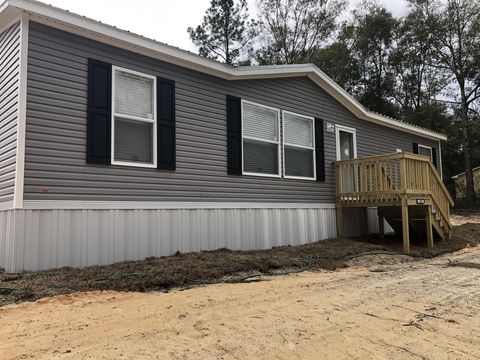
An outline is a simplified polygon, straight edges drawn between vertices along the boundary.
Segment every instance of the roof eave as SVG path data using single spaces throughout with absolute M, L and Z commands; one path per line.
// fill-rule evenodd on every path
M 299 76 L 307 76 L 320 87 L 325 90 L 359 118 L 368 121 L 435 140 L 446 140 L 447 136 L 432 131 L 414 126 L 367 110 L 362 105 L 317 67 L 311 64 L 246 67 L 235 67 L 217 62 L 163 43 L 90 19 L 40 2 L 28 0 L 8 0 L 0 5 L 0 9 L 6 10 L 9 6 L 29 14 L 33 20 L 74 33 L 79 33 L 83 36 L 95 39 L 102 42 L 112 44 L 148 56 L 214 76 L 229 80 L 239 80 L 273 78 Z
M 36 1 L 22 0 L 7 0 L 6 2 L 12 7 L 29 14 L 33 20 L 38 21 L 57 28 L 63 28 L 68 27 L 70 32 L 81 31 L 83 36 L 90 34 L 90 37 L 95 37 L 98 41 L 111 43 L 111 40 L 115 40 L 131 47 L 135 47 L 143 53 L 149 52 L 150 57 L 153 52 L 157 54 L 156 58 L 160 57 L 167 62 L 182 63 L 185 67 L 194 68 L 200 71 L 217 75 L 224 77 L 232 76 L 235 69 L 233 67 L 189 52 L 142 36 L 131 32 L 114 27 L 86 17 L 75 14 L 59 8 Z

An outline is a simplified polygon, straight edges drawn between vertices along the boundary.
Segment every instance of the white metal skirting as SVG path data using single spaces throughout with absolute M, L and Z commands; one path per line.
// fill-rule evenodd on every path
M 334 237 L 336 233 L 335 208 L 326 208 L 206 209 L 139 209 L 63 210 L 54 209 L 42 210 L 12 210 L 0 212 L 1 229 L 0 242 L 0 266 L 11 272 L 48 269 L 69 266 L 77 267 L 108 264 L 130 260 L 139 260 L 152 256 L 167 256 L 178 252 L 190 252 L 223 248 L 234 250 L 267 249 L 275 246 L 290 245 L 298 245 Z
M 235 250 L 267 249 L 275 246 L 303 244 L 336 237 L 336 224 L 335 209 L 332 205 L 319 208 L 292 208 L 288 207 L 268 208 L 227 208 L 109 209 L 21 209 L 0 211 L 0 267 L 10 272 L 42 270 L 67 266 L 80 267 L 94 265 L 104 265 L 122 261 L 139 260 L 152 256 L 167 256 L 178 252 L 191 252 L 224 248 Z M 361 209 L 345 209 L 345 226 L 346 236 L 358 236 L 366 234 Z M 376 207 L 367 210 L 368 220 L 368 233 L 378 233 L 378 220 Z M 394 231 L 386 224 L 386 232 Z
M 8 269 L 12 270 L 14 267 L 15 235 L 15 214 L 13 210 L 7 210 L 5 211 L 0 211 L 0 268 Z

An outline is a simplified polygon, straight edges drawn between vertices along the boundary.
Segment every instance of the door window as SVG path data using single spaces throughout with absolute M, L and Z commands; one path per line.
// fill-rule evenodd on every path
M 348 160 L 353 159 L 357 157 L 356 150 L 356 130 L 352 128 L 349 128 L 337 125 L 336 131 L 337 153 L 337 160 Z
M 346 160 L 353 159 L 353 134 L 349 132 L 341 131 L 340 132 L 340 160 Z

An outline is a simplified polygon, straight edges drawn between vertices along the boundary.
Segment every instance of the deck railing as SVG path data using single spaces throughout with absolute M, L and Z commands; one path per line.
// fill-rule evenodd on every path
M 338 161 L 336 165 L 337 193 L 337 203 L 354 206 L 379 205 L 383 202 L 390 203 L 400 202 L 403 196 L 423 197 L 430 198 L 444 220 L 449 225 L 450 208 L 454 203 L 440 176 L 428 157 L 404 152 L 372 156 L 348 160 Z

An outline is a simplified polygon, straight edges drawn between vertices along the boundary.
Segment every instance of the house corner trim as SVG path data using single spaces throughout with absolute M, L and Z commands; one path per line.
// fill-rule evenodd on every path
M 20 64 L 19 81 L 18 104 L 17 129 L 17 141 L 16 164 L 13 207 L 13 209 L 19 209 L 23 208 L 24 182 L 25 158 L 26 123 L 27 93 L 27 73 L 28 51 L 29 25 L 29 20 L 28 15 L 22 14 L 20 17 Z

